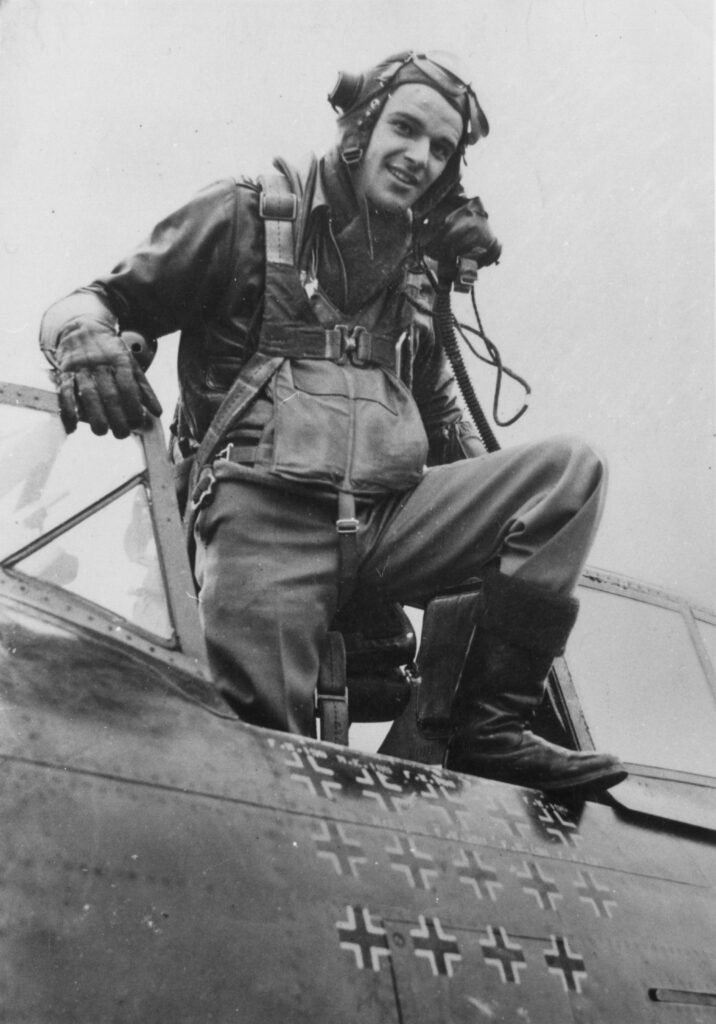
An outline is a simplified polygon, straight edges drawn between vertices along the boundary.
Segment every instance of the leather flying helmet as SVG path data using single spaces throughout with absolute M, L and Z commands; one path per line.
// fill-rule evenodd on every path
M 489 133 L 489 124 L 471 85 L 467 83 L 455 57 L 447 52 L 435 51 L 424 53 L 405 51 L 388 58 L 367 71 L 359 74 L 340 72 L 336 84 L 327 98 L 339 115 L 338 122 L 343 131 L 340 147 L 342 158 L 349 165 L 359 162 L 367 145 L 373 128 L 391 91 L 399 85 L 410 83 L 425 84 L 439 92 L 460 114 L 463 120 L 463 134 L 459 148 L 461 155 L 466 147 Z
M 367 71 L 357 74 L 340 72 L 336 84 L 327 98 L 338 114 L 339 137 L 337 147 L 342 163 L 349 172 L 356 168 L 366 151 L 371 135 L 390 94 L 400 85 L 414 83 L 427 85 L 439 92 L 462 116 L 463 132 L 459 145 L 441 176 L 413 208 L 413 214 L 422 220 L 442 199 L 460 190 L 460 168 L 465 149 L 489 133 L 489 123 L 472 87 L 467 81 L 456 57 L 444 51 L 417 52 L 404 51 L 387 58 Z

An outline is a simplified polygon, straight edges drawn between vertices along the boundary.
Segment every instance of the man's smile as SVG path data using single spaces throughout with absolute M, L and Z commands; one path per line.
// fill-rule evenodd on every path
M 419 178 L 415 175 L 401 167 L 389 163 L 387 166 L 388 171 L 401 183 L 414 188 L 419 187 Z

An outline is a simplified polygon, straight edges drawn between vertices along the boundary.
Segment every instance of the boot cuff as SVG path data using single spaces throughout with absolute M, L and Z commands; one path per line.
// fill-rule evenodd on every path
M 493 571 L 486 574 L 480 595 L 477 625 L 524 649 L 538 651 L 553 658 L 563 653 L 569 635 L 577 617 L 579 602 L 575 597 L 559 595 L 543 587 Z

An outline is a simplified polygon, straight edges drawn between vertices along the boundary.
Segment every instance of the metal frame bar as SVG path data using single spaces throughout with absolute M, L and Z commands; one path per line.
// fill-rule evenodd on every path
M 132 476 L 123 483 L 90 504 L 79 512 L 72 515 L 21 548 L 13 552 L 1 561 L 2 568 L 13 568 L 19 563 L 72 529 L 135 488 L 146 483 L 145 471 Z
M 205 642 L 198 614 L 198 603 L 175 496 L 172 469 L 169 463 L 160 420 L 147 417 L 147 425 L 137 433 L 143 449 L 145 469 L 64 522 L 4 560 L 3 568 L 9 568 L 139 484 L 148 484 L 149 506 L 159 562 L 167 598 L 169 617 L 175 633 L 175 641 L 150 634 L 105 608 L 62 589 L 41 583 L 23 575 L 20 586 L 25 600 L 36 594 L 44 607 L 62 607 L 62 614 L 86 626 L 97 621 L 116 633 L 119 621 L 125 636 L 134 635 L 148 645 L 149 653 L 177 646 L 190 661 L 193 671 L 202 678 L 209 679 Z M 22 385 L 0 383 L 0 405 L 11 405 L 59 415 L 59 403 L 56 393 Z M 58 601 L 48 599 L 48 588 L 58 592 Z M 19 579 L 21 574 L 16 570 L 2 580 Z

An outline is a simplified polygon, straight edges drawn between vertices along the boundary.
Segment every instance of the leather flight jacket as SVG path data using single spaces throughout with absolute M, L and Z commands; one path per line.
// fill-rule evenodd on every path
M 288 308 L 275 310 L 267 292 L 266 225 L 271 222 L 260 215 L 262 188 L 256 181 L 231 179 L 212 184 L 158 224 L 146 241 L 108 273 L 74 295 L 90 292 L 102 301 L 117 319 L 121 330 L 134 330 L 152 339 L 180 331 L 178 366 L 180 394 L 175 423 L 175 457 L 187 456 L 199 446 L 232 384 L 260 345 L 275 345 L 281 323 L 327 328 L 325 352 L 339 382 L 381 376 L 387 423 L 395 424 L 398 412 L 417 410 L 428 441 L 427 465 L 448 462 L 484 452 L 474 427 L 464 416 L 450 368 L 435 341 L 430 316 L 414 311 L 405 298 L 406 290 L 428 307 L 432 299 L 426 280 L 384 289 L 358 323 L 336 310 L 331 324 L 322 323 L 293 259 L 285 269 L 285 289 L 276 301 Z M 321 364 L 314 349 L 303 359 L 290 358 L 294 370 L 276 378 L 273 399 L 264 388 L 243 416 L 239 442 L 264 443 L 263 454 L 271 450 L 275 392 L 315 387 L 316 368 Z M 279 160 L 276 164 L 295 197 L 297 242 L 330 220 L 330 207 L 322 188 L 321 163 L 313 158 L 305 168 L 298 170 Z M 415 469 L 400 469 L 387 489 L 399 489 L 414 478 Z M 394 444 L 402 432 L 380 426 L 377 442 Z M 358 460 L 352 483 L 373 489 Z M 281 447 L 282 472 L 292 474 L 295 468 Z M 400 340 L 399 360 L 390 367 L 388 354 Z M 415 464 L 423 453 L 423 438 L 415 441 Z M 334 481 L 346 468 L 336 462 L 330 474 Z M 406 403 L 406 392 L 411 393 L 413 405 Z M 421 434 L 411 426 L 410 437 Z

